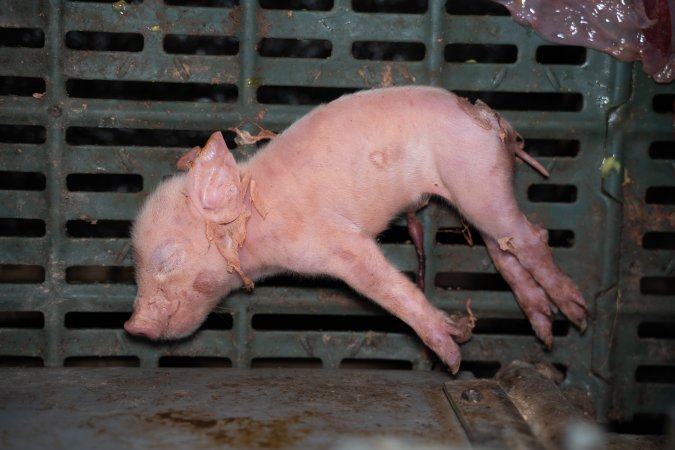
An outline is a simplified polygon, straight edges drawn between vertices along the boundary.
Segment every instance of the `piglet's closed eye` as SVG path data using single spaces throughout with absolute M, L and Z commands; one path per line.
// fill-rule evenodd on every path
M 186 258 L 186 253 L 183 245 L 173 239 L 168 240 L 163 242 L 156 248 L 152 252 L 150 259 L 152 273 L 159 278 L 163 277 L 182 268 Z
M 188 196 L 201 215 L 208 221 L 220 224 L 232 222 L 241 214 L 243 206 L 243 196 L 239 170 L 233 157 L 228 148 L 220 132 L 215 132 L 210 138 L 205 146 L 194 159 L 188 174 L 187 184 Z M 183 158 L 196 150 L 194 149 Z

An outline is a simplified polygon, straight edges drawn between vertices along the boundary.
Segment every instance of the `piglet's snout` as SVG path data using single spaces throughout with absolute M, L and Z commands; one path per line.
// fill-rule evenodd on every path
M 151 297 L 138 296 L 135 303 L 135 309 L 130 319 L 124 325 L 125 330 L 131 334 L 144 337 L 153 340 L 157 340 L 161 338 L 168 324 L 169 318 L 169 310 L 170 302 L 163 294 L 158 292 Z
M 133 315 L 132 318 L 126 322 L 125 321 L 124 327 L 127 332 L 131 334 L 144 337 L 153 340 L 158 340 L 161 336 L 161 328 L 154 323 L 140 319 L 136 318 Z

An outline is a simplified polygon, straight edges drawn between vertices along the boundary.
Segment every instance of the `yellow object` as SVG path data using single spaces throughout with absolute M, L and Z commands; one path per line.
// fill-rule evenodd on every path
M 617 158 L 613 155 L 607 158 L 604 158 L 600 167 L 601 176 L 604 178 L 608 177 L 611 173 L 613 171 L 617 173 L 621 173 L 621 164 Z
M 112 5 L 112 9 L 122 15 L 126 14 L 126 10 L 127 4 L 125 0 L 121 0 L 114 2 Z

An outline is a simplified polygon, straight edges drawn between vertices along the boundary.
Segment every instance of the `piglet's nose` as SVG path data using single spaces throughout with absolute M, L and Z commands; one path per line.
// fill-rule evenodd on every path
M 125 330 L 131 334 L 144 337 L 153 340 L 159 339 L 161 332 L 158 328 L 147 322 L 137 320 L 133 318 L 125 322 L 124 326 Z

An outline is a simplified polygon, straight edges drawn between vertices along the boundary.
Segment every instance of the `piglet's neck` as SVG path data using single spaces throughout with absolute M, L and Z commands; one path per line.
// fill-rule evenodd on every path
M 252 178 L 250 172 L 241 173 L 242 206 L 240 215 L 234 220 L 228 223 L 220 224 L 205 220 L 205 234 L 208 241 L 215 244 L 219 252 L 226 262 L 228 273 L 236 272 L 242 280 L 245 289 L 249 291 L 253 289 L 254 284 L 251 278 L 242 270 L 239 249 L 243 246 L 246 239 L 248 222 L 255 210 L 262 218 L 266 215 L 264 207 L 255 187 L 255 182 Z

